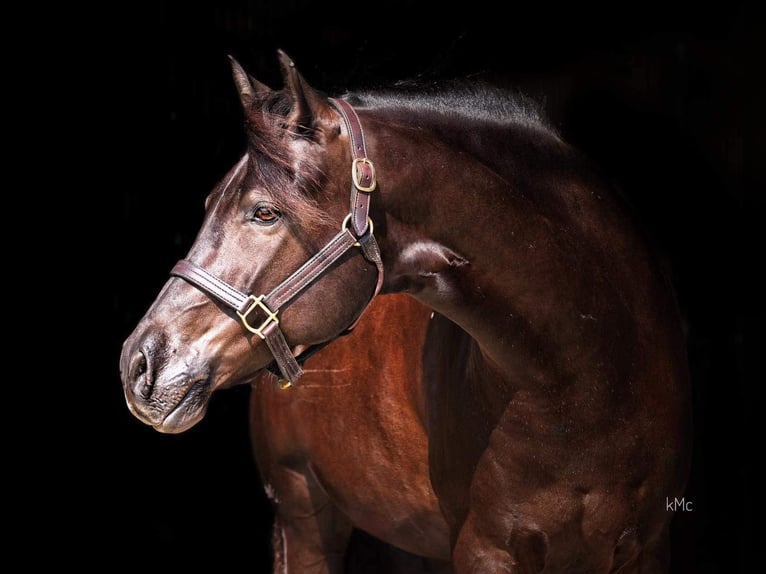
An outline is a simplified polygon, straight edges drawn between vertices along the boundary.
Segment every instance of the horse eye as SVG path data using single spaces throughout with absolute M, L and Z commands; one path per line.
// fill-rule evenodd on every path
M 266 203 L 258 203 L 254 208 L 252 212 L 251 220 L 257 223 L 264 224 L 273 224 L 281 217 L 281 213 L 277 208 L 270 204 Z

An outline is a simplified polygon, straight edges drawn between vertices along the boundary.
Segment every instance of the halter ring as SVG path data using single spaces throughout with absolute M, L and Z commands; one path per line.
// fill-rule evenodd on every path
M 349 213 L 344 219 L 341 225 L 341 230 L 346 230 L 349 222 L 353 214 Z M 367 220 L 369 231 L 370 236 L 373 232 L 374 228 L 373 222 L 368 215 Z M 361 243 L 357 242 L 353 244 L 356 247 L 361 247 Z

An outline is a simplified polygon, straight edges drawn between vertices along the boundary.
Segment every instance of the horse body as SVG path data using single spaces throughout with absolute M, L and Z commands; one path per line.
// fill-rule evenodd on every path
M 354 386 L 343 387 L 369 356 L 355 344 L 333 369 L 351 368 L 350 373 L 324 372 L 305 389 L 292 389 L 286 399 L 258 386 L 253 411 L 258 459 L 276 493 L 292 492 L 293 510 L 284 505 L 282 535 L 310 541 L 298 563 L 313 560 L 324 571 L 339 572 L 343 536 L 354 523 L 406 549 L 442 559 L 448 551 L 457 574 L 495 572 L 650 573 L 666 571 L 670 515 L 663 502 L 682 493 L 689 465 L 690 415 L 684 341 L 671 289 L 632 217 L 592 167 L 521 100 L 484 90 L 430 94 L 347 96 L 364 126 L 367 156 L 374 161 L 378 184 L 369 197 L 352 190 L 351 217 L 368 197 L 377 242 L 371 251 L 372 226 L 364 225 L 357 233 L 364 256 L 345 253 L 280 314 L 280 328 L 291 352 L 335 338 L 365 309 L 382 265 L 382 292 L 406 292 L 437 313 L 413 331 L 425 336 L 380 384 L 353 398 Z M 314 213 L 339 222 L 348 211 L 347 169 L 352 128 L 327 98 L 312 89 L 283 55 L 286 89 L 276 93 L 250 79 L 235 63 L 235 78 L 248 120 L 249 152 L 212 195 L 207 219 L 187 259 L 215 273 L 203 281 L 223 284 L 225 299 L 233 284 L 264 293 L 332 238 L 326 227 L 306 224 L 296 213 Z M 182 430 L 204 413 L 202 399 L 214 389 L 249 380 L 273 359 L 259 339 L 242 337 L 242 329 L 193 286 L 173 278 L 124 348 L 123 373 L 129 403 L 138 416 L 162 430 Z M 392 333 L 390 318 L 380 317 L 379 332 Z M 424 479 L 426 443 L 430 485 Z M 241 253 L 260 253 L 255 264 Z M 375 511 L 375 499 L 390 506 Z M 408 381 L 422 383 L 422 395 Z
M 397 104 L 366 109 L 362 99 L 356 105 L 370 133 L 368 145 L 386 177 L 381 202 L 390 222 L 381 243 L 389 284 L 409 292 L 461 327 L 463 332 L 452 328 L 456 353 L 445 352 L 443 343 L 426 371 L 432 482 L 451 526 L 457 571 L 494 571 L 510 564 L 529 564 L 530 571 L 582 572 L 639 571 L 658 571 L 663 555 L 669 518 L 662 501 L 681 493 L 688 468 L 688 385 L 683 338 L 672 293 L 630 217 L 585 162 L 548 129 L 512 118 L 502 129 L 491 123 L 480 138 L 470 138 L 477 126 L 468 113 L 451 121 L 440 114 L 435 128 L 427 113 L 415 114 Z M 434 273 L 434 251 L 448 262 Z M 391 214 L 410 213 L 406 223 Z M 460 429 L 471 429 L 471 436 L 460 438 Z M 438 364 L 450 356 L 449 367 Z

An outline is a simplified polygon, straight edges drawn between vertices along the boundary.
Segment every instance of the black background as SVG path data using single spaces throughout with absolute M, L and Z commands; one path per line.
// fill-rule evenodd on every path
M 84 325 L 93 325 L 84 378 L 90 400 L 77 404 L 74 419 L 88 423 L 77 450 L 83 455 L 69 472 L 79 485 L 69 496 L 83 522 L 68 549 L 77 560 L 94 559 L 94 548 L 102 549 L 105 563 L 185 567 L 213 559 L 219 571 L 269 572 L 270 507 L 261 488 L 247 434 L 247 388 L 231 389 L 214 395 L 206 419 L 180 436 L 161 435 L 132 418 L 123 401 L 118 370 L 120 346 L 161 288 L 173 263 L 187 252 L 201 220 L 205 195 L 241 154 L 244 143 L 239 105 L 231 81 L 227 54 L 235 55 L 251 74 L 274 88 L 282 87 L 275 50 L 285 49 L 311 84 L 331 94 L 415 78 L 428 82 L 451 77 L 475 77 L 518 88 L 545 101 L 551 117 L 565 138 L 586 151 L 618 182 L 669 259 L 685 320 L 694 387 L 695 441 L 693 472 L 686 495 L 693 511 L 677 514 L 674 524 L 674 573 L 741 572 L 752 548 L 753 452 L 748 444 L 753 409 L 748 268 L 763 259 L 754 247 L 758 229 L 751 223 L 763 204 L 763 123 L 756 120 L 761 103 L 764 50 L 756 46 L 752 10 L 742 2 L 718 3 L 714 6 L 631 3 L 558 5 L 468 2 L 454 7 L 397 2 L 343 9 L 342 4 L 285 0 L 276 2 L 160 3 L 120 3 L 90 13 L 78 66 L 83 71 L 78 109 L 88 117 L 89 161 L 79 178 L 85 188 L 95 187 L 97 213 L 78 222 L 81 260 L 103 286 L 101 306 L 89 302 Z

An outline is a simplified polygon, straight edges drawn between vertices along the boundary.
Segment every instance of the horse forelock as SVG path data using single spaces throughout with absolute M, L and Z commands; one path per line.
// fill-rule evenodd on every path
M 288 95 L 279 91 L 270 93 L 254 101 L 246 115 L 246 125 L 250 180 L 269 193 L 278 207 L 290 220 L 308 228 L 313 228 L 323 225 L 327 219 L 326 213 L 319 207 L 317 200 L 324 183 L 324 171 L 316 154 L 297 153 L 295 149 L 304 149 L 304 146 L 291 146 L 290 142 L 305 136 L 289 125 L 288 118 L 292 103 Z
M 287 116 L 290 110 L 290 100 L 282 91 L 272 92 L 254 100 L 245 114 L 245 124 L 249 150 L 253 156 L 268 161 L 285 170 L 290 170 L 293 164 L 292 154 L 287 142 L 289 131 L 287 124 Z

